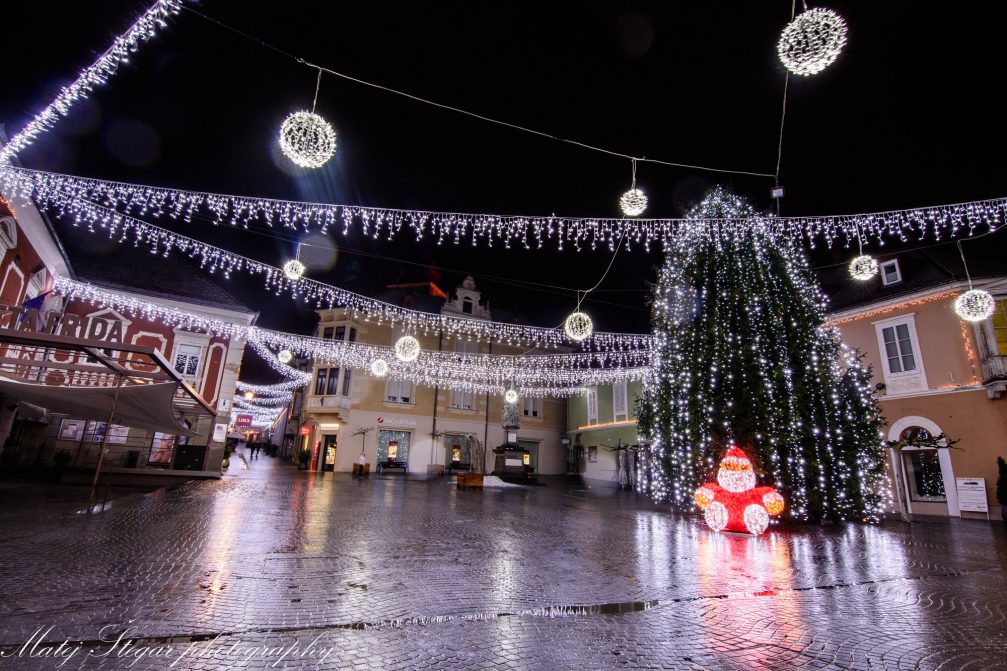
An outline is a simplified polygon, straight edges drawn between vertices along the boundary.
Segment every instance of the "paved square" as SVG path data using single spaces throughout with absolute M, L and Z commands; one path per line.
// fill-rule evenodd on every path
M 88 516 L 74 514 L 75 502 L 66 498 L 44 499 L 11 489 L 0 491 L 0 592 L 0 669 L 228 669 L 233 668 L 420 669 L 1007 669 L 1007 535 L 1000 523 L 962 521 L 780 528 L 761 538 L 714 534 L 698 519 L 676 516 L 642 497 L 563 485 L 514 490 L 457 491 L 450 480 L 407 481 L 399 474 L 357 482 L 343 474 L 311 475 L 264 457 L 247 463 L 235 458 L 226 478 L 118 500 L 109 512 Z M 85 641 L 68 660 L 39 656 L 46 646 L 23 647 L 41 627 L 48 642 Z M 131 648 L 100 647 L 125 629 Z

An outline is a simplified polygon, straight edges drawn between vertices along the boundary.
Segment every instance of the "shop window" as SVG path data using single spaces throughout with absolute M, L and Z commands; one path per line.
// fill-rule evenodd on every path
M 470 464 L 470 454 L 468 437 L 460 434 L 445 434 L 445 443 L 447 450 L 447 460 L 448 464 L 457 466 Z
M 174 370 L 181 375 L 188 377 L 198 377 L 200 360 L 202 349 L 199 345 L 179 344 L 176 350 L 174 362 Z
M 408 457 L 411 433 L 407 432 L 390 430 L 380 430 L 378 433 L 378 447 L 377 454 L 379 462 L 389 462 L 408 463 Z

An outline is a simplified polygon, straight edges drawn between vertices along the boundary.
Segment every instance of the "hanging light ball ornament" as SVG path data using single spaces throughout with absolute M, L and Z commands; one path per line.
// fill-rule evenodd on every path
M 993 296 L 988 291 L 971 289 L 962 294 L 957 297 L 954 308 L 959 317 L 965 320 L 974 322 L 984 320 L 988 318 L 993 314 L 995 305 Z
M 838 57 L 846 43 L 847 33 L 846 23 L 841 16 L 832 10 L 823 8 L 814 8 L 800 14 L 784 28 L 777 46 L 780 60 L 789 71 L 797 75 L 806 76 L 817 74 L 833 63 Z
M 293 259 L 286 262 L 283 267 L 283 271 L 285 275 L 289 280 L 296 281 L 302 277 L 307 267 L 303 263 L 296 259 Z
M 416 360 L 420 353 L 421 349 L 419 341 L 413 336 L 406 335 L 398 339 L 395 344 L 394 349 L 395 354 L 398 359 L 403 362 L 411 362 Z
M 593 323 L 591 319 L 587 314 L 578 311 L 573 313 L 568 316 L 564 323 L 564 331 L 567 337 L 576 342 L 580 342 L 591 336 L 593 332 Z
M 288 364 L 293 358 L 293 355 L 291 351 L 286 349 L 280 351 L 277 355 L 278 361 L 284 364 Z
M 286 156 L 297 165 L 304 168 L 319 168 L 329 161 L 336 149 L 336 133 L 330 124 L 322 117 L 312 112 L 299 111 L 288 116 L 281 126 L 279 138 L 281 149 Z
M 373 361 L 370 367 L 372 374 L 378 377 L 383 377 L 389 372 L 389 364 L 383 359 L 378 359 Z
M 648 201 L 646 196 L 643 191 L 637 188 L 631 188 L 620 197 L 620 208 L 624 215 L 631 217 L 637 217 L 645 211 Z
M 865 281 L 869 280 L 878 274 L 879 268 L 877 261 L 872 257 L 868 255 L 860 255 L 852 260 L 849 266 L 849 271 L 852 278 L 861 281 Z
M 519 396 L 517 391 L 513 389 L 507 389 L 504 394 L 504 399 L 507 404 L 513 404 L 517 403 Z

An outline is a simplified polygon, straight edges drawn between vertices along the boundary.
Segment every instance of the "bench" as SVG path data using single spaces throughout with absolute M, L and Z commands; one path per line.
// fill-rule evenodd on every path
M 384 462 L 379 462 L 377 466 L 377 471 L 379 474 L 386 470 L 391 470 L 396 469 L 401 470 L 403 474 L 407 473 L 407 464 L 404 462 L 397 462 L 388 461 Z

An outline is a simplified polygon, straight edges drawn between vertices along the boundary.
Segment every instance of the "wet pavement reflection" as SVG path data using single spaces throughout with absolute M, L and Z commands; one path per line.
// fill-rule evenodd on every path
M 357 481 L 344 474 L 307 474 L 271 458 L 244 460 L 239 455 L 224 478 L 122 499 L 100 516 L 76 516 L 73 502 L 2 491 L 0 603 L 0 669 L 57 668 L 55 660 L 17 656 L 20 645 L 43 627 L 46 641 L 80 640 L 100 652 L 100 640 L 127 627 L 137 647 L 175 646 L 174 657 L 76 657 L 60 668 L 248 668 L 763 669 L 1007 669 L 1007 584 L 1003 571 L 1007 542 L 1002 524 L 960 520 L 862 525 L 775 527 L 763 538 L 711 533 L 700 519 L 675 515 L 639 496 L 555 480 L 547 487 L 459 492 L 449 479 L 405 480 L 400 474 Z M 302 647 L 282 660 L 242 652 L 251 645 L 271 650 L 295 644 Z M 184 646 L 210 646 L 214 654 L 177 660 Z

